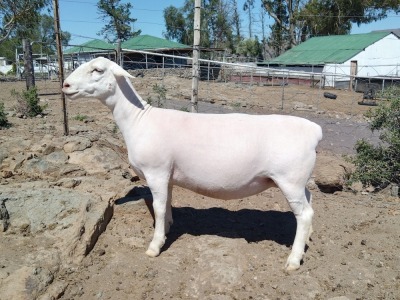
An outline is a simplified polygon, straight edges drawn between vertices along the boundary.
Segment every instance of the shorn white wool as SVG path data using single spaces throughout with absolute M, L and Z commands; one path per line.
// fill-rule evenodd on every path
M 311 195 L 307 189 L 306 184 L 312 173 L 316 157 L 316 146 L 322 138 L 321 126 L 300 117 L 277 115 L 265 115 L 259 116 L 240 114 L 197 114 L 151 107 L 140 97 L 129 80 L 132 76 L 115 63 L 105 58 L 99 57 L 78 67 L 64 82 L 63 93 L 71 100 L 82 98 L 96 98 L 109 107 L 125 139 L 129 160 L 135 172 L 146 181 L 153 195 L 153 205 L 155 216 L 155 227 L 154 236 L 145 254 L 153 257 L 158 256 L 173 220 L 171 210 L 172 186 L 177 185 L 204 195 L 220 199 L 242 198 L 259 193 L 271 187 L 279 187 L 285 196 L 297 220 L 297 227 L 294 243 L 286 264 L 286 270 L 298 269 L 311 233 L 313 212 L 311 205 Z

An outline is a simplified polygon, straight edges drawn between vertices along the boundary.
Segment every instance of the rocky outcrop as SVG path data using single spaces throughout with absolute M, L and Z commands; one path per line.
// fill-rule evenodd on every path
M 124 196 L 125 191 L 131 187 L 132 183 L 126 175 L 128 166 L 122 154 L 126 155 L 117 140 L 104 140 L 87 133 L 87 136 L 79 136 L 56 138 L 47 135 L 39 141 L 20 138 L 16 138 L 1 144 L 0 157 L 0 299 L 48 299 L 57 298 L 65 288 L 65 283 L 56 280 L 58 273 L 76 267 L 92 249 L 100 235 L 105 229 L 113 214 L 113 201 L 117 198 Z
M 314 171 L 314 179 L 315 183 L 320 190 L 325 193 L 333 193 L 337 191 L 341 191 L 344 189 L 346 181 L 346 177 L 351 169 L 351 164 L 347 162 L 342 158 L 337 156 L 325 154 L 318 154 L 316 164 Z

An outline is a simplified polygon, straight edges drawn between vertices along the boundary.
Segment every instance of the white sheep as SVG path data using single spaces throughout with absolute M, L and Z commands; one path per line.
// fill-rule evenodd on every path
M 105 58 L 99 57 L 78 67 L 64 82 L 63 92 L 69 99 L 86 98 L 96 98 L 110 108 L 126 142 L 129 160 L 135 172 L 146 181 L 153 195 L 153 205 L 155 216 L 155 227 L 154 236 L 145 254 L 152 257 L 158 256 L 173 220 L 171 210 L 172 186 L 177 185 L 203 195 L 221 199 L 237 199 L 257 194 L 271 187 L 279 187 L 285 196 L 297 220 L 297 228 L 294 243 L 286 264 L 286 270 L 294 270 L 299 268 L 306 244 L 312 231 L 313 210 L 311 206 L 311 195 L 307 189 L 306 184 L 312 173 L 316 157 L 316 147 L 322 136 L 321 126 L 300 117 L 277 115 L 215 114 L 196 114 L 152 107 L 143 100 L 136 91 L 129 80 L 132 76 L 115 63 Z

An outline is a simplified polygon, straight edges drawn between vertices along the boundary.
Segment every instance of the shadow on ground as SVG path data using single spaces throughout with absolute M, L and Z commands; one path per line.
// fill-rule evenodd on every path
M 173 207 L 172 211 L 174 222 L 166 241 L 163 250 L 167 249 L 182 235 L 187 234 L 195 236 L 206 235 L 214 235 L 229 238 L 242 238 L 251 243 L 269 240 L 288 247 L 292 245 L 294 240 L 296 229 L 296 220 L 292 212 L 271 211 L 264 211 L 252 209 L 243 209 L 236 211 L 232 211 L 224 208 L 216 207 L 201 209 L 189 207 Z M 153 217 L 152 200 L 152 196 L 149 188 L 144 185 L 139 187 L 134 187 L 126 196 L 115 201 L 115 205 L 122 205 L 129 202 L 145 200 L 147 206 Z

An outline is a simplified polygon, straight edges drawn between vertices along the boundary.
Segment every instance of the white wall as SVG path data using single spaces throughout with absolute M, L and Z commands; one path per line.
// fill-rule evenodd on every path
M 368 47 L 352 58 L 342 64 L 329 64 L 325 65 L 323 72 L 326 76 L 326 86 L 334 86 L 334 81 L 349 81 L 350 69 L 351 61 L 357 61 L 358 68 L 357 69 L 357 76 L 364 77 L 384 77 L 388 76 L 393 77 L 400 77 L 400 39 L 393 34 L 390 34 Z M 336 76 L 338 75 L 345 75 L 343 76 Z

